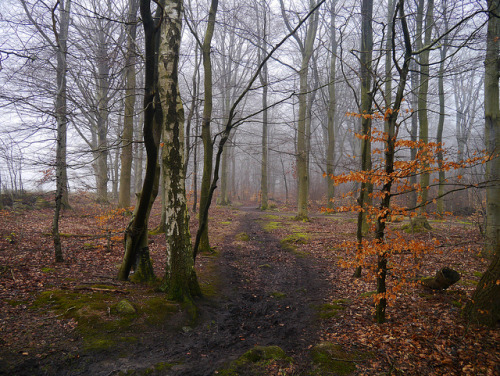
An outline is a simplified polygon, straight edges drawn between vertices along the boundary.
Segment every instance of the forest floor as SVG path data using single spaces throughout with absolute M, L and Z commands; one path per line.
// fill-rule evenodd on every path
M 123 250 L 121 240 L 129 217 L 126 213 L 91 204 L 89 198 L 74 199 L 73 209 L 64 212 L 61 225 L 65 263 L 54 263 L 50 233 L 52 213 L 50 208 L 31 208 L 21 205 L 15 210 L 3 210 L 0 217 L 0 375 L 385 375 L 500 375 L 500 330 L 472 326 L 462 319 L 461 310 L 488 264 L 479 255 L 481 240 L 477 226 L 466 220 L 452 217 L 430 223 L 434 230 L 403 236 L 432 243 L 432 238 L 441 241 L 439 252 L 429 252 L 418 256 L 418 276 L 431 276 L 445 265 L 460 272 L 461 280 L 446 291 L 431 292 L 418 284 L 410 284 L 395 293 L 387 310 L 388 322 L 380 325 L 373 322 L 373 293 L 375 286 L 373 275 L 365 271 L 363 278 L 352 278 L 353 269 L 338 266 L 351 254 L 343 242 L 355 239 L 355 218 L 352 214 L 313 215 L 310 222 L 293 221 L 293 212 L 285 209 L 263 212 L 255 209 L 255 205 L 213 209 L 210 215 L 210 235 L 215 252 L 198 255 L 196 268 L 204 296 L 193 305 L 167 302 L 154 286 L 117 281 L 116 276 Z M 150 249 L 157 277 L 164 273 L 163 235 L 151 236 Z M 400 277 L 392 273 L 388 285 L 397 283 Z M 154 225 L 160 220 L 156 209 L 151 219 Z M 402 222 L 389 225 L 400 229 Z

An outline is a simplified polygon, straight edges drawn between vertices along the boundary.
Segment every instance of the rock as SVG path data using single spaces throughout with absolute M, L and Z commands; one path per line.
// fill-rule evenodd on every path
M 133 306 L 128 300 L 124 299 L 117 303 L 114 308 L 115 308 L 116 312 L 123 315 L 131 315 L 136 313 L 136 310 Z

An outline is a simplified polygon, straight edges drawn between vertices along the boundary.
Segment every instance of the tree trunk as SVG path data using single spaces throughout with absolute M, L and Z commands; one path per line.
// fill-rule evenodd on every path
M 328 202 L 327 207 L 332 210 L 335 206 L 334 202 L 335 188 L 334 182 L 332 178 L 335 172 L 334 168 L 335 150 L 335 124 L 336 102 L 336 67 L 337 45 L 335 23 L 336 12 L 335 9 L 336 1 L 334 0 L 331 5 L 330 41 L 331 45 L 330 68 L 330 76 L 328 86 L 328 91 L 329 97 L 328 104 L 327 137 L 326 173 L 327 175 L 327 198 Z
M 499 94 L 500 41 L 498 37 L 500 33 L 500 0 L 488 0 L 489 16 L 487 34 L 487 45 L 485 63 L 485 88 L 484 92 L 485 98 L 485 127 L 487 152 L 496 154 L 494 158 L 487 163 L 487 180 L 489 184 L 487 188 L 487 219 L 485 252 L 493 257 L 491 263 L 479 282 L 470 302 L 466 306 L 465 312 L 470 321 L 495 327 L 500 323 L 500 195 L 500 158 L 498 154 L 500 147 L 500 117 Z
M 385 240 L 385 227 L 387 219 L 390 215 L 391 191 L 395 179 L 394 175 L 395 145 L 399 127 L 397 120 L 399 112 L 404 96 L 405 88 L 408 76 L 411 56 L 411 46 L 404 8 L 404 0 L 399 0 L 396 11 L 399 9 L 402 28 L 404 33 L 405 47 L 404 62 L 402 67 L 399 71 L 400 76 L 394 104 L 390 113 L 386 118 L 387 124 L 387 132 L 385 146 L 385 163 L 384 184 L 382 190 L 382 198 L 376 223 L 375 238 L 378 243 L 382 244 Z M 385 312 L 387 304 L 386 289 L 387 262 L 390 255 L 387 251 L 378 254 L 377 267 L 377 291 L 378 299 L 375 309 L 375 318 L 377 323 L 384 323 L 386 318 Z
M 439 97 L 439 118 L 437 131 L 436 142 L 440 144 L 437 155 L 438 166 L 439 172 L 438 171 L 439 176 L 437 206 L 437 213 L 441 216 L 444 212 L 444 201 L 443 194 L 444 196 L 445 178 L 446 180 L 445 172 L 443 168 L 443 135 L 445 115 L 445 103 L 444 80 L 445 58 L 446 60 L 448 45 L 448 38 L 447 34 L 448 30 L 447 0 L 444 0 L 442 5 L 444 22 L 444 30 L 443 32 L 445 35 L 441 49 L 441 59 L 438 76 L 439 75 L 438 89 Z
M 132 149 L 135 100 L 136 77 L 135 62 L 135 44 L 137 28 L 137 13 L 139 5 L 139 0 L 129 0 L 129 9 L 127 33 L 127 47 L 125 61 L 125 73 L 124 73 L 126 85 L 125 93 L 124 116 L 124 123 L 121 141 L 122 152 L 121 155 L 121 164 L 119 194 L 118 205 L 119 208 L 126 208 L 130 206 L 131 188 Z
M 308 70 L 313 51 L 318 25 L 319 16 L 316 12 L 309 19 L 306 35 L 304 41 L 300 40 L 296 34 L 292 35 L 296 40 L 302 55 L 302 59 L 299 74 L 299 92 L 298 97 L 299 107 L 298 111 L 296 153 L 297 175 L 297 214 L 296 219 L 301 220 L 308 220 L 308 199 L 309 175 L 307 167 L 308 155 L 307 141 L 308 137 L 306 130 L 307 114 Z M 289 31 L 292 30 L 285 12 L 283 0 L 280 0 L 281 11 L 286 25 Z M 316 5 L 315 0 L 309 0 L 309 10 L 315 9 Z
M 215 21 L 218 4 L 218 0 L 212 0 L 205 36 L 202 48 L 204 75 L 204 86 L 205 94 L 202 125 L 202 138 L 204 150 L 204 158 L 202 180 L 200 195 L 199 212 L 199 221 L 201 228 L 201 235 L 199 247 L 199 251 L 209 252 L 211 250 L 208 235 L 208 217 L 206 221 L 202 220 L 202 214 L 209 205 L 210 188 L 212 175 L 213 143 L 211 137 L 211 122 L 213 102 L 212 93 L 213 88 L 212 81 L 211 44 L 215 26 Z
M 423 50 L 420 54 L 420 82 L 418 100 L 419 136 L 419 140 L 425 144 L 428 144 L 428 129 L 429 131 L 427 100 L 429 81 L 429 57 L 430 51 L 428 47 L 431 41 L 433 22 L 433 18 L 434 0 L 428 0 L 425 21 L 424 45 Z M 429 165 L 425 161 L 423 164 L 423 170 L 420 174 L 420 198 L 422 206 L 421 206 L 419 211 L 422 215 L 426 210 L 426 204 L 428 200 L 428 194 L 430 175 L 428 171 Z
M 157 96 L 157 58 L 156 54 L 158 47 L 158 26 L 151 15 L 150 0 L 141 0 L 140 6 L 145 34 L 145 84 L 144 107 L 144 128 L 143 132 L 147 158 L 146 169 L 142 190 L 133 216 L 125 232 L 125 252 L 117 279 L 127 280 L 132 266 L 136 264 L 136 272 L 134 278 L 143 281 L 150 281 L 155 279 L 149 255 L 148 243 L 147 239 L 148 233 L 147 227 L 150 211 L 157 194 L 159 177 L 158 152 L 161 133 L 162 110 Z M 157 7 L 159 13 L 162 7 Z M 159 21 L 162 17 L 156 17 Z
M 261 162 L 261 183 L 260 181 L 261 199 L 260 206 L 261 210 L 268 210 L 268 109 L 268 73 L 267 64 L 264 64 L 259 78 L 263 90 L 261 99 L 262 113 L 262 127 L 261 150 L 262 157 Z M 266 2 L 263 6 L 262 15 L 261 15 L 257 6 L 256 5 L 257 25 L 257 29 L 259 33 L 263 29 L 262 39 L 259 34 L 258 47 L 259 64 L 267 54 L 268 13 L 266 8 L 267 4 Z M 263 19 L 263 25 L 260 25 L 260 19 Z
M 361 13 L 362 20 L 361 29 L 360 75 L 361 83 L 361 104 L 360 113 L 366 115 L 361 117 L 361 133 L 363 137 L 361 144 L 361 171 L 366 172 L 370 171 L 372 167 L 371 156 L 371 126 L 372 100 L 371 79 L 372 69 L 371 69 L 373 49 L 372 17 L 373 13 L 373 0 L 362 0 Z M 361 252 L 363 235 L 368 231 L 368 226 L 366 216 L 366 209 L 371 203 L 370 193 L 373 189 L 372 183 L 363 181 L 360 188 L 360 192 L 358 200 L 359 210 L 357 224 L 357 234 L 358 252 Z M 359 265 L 354 272 L 354 276 L 359 278 L 361 275 L 361 268 Z
M 500 230 L 500 159 L 499 155 L 500 149 L 500 119 L 499 96 L 499 71 L 500 63 L 499 50 L 500 20 L 499 22 L 500 9 L 499 0 L 488 0 L 488 6 L 491 12 L 488 23 L 487 48 L 485 63 L 485 76 L 484 85 L 485 96 L 484 100 L 485 114 L 485 136 L 487 153 L 494 158 L 488 162 L 486 168 L 488 185 L 486 191 L 486 235 L 485 254 L 491 256 L 494 252 L 498 252 L 498 242 Z
M 54 30 L 57 46 L 57 66 L 56 70 L 57 74 L 57 83 L 56 106 L 55 110 L 56 114 L 57 129 L 56 152 L 56 184 L 55 209 L 53 219 L 52 229 L 55 257 L 56 262 L 60 262 L 64 261 L 61 244 L 59 230 L 59 219 L 61 209 L 69 206 L 67 186 L 67 177 L 66 154 L 67 124 L 68 120 L 67 115 L 67 84 L 66 80 L 67 60 L 67 43 L 70 15 L 71 0 L 66 1 L 61 0 L 59 12 L 60 14 L 60 22 L 59 33 Z
M 159 96 L 164 113 L 163 130 L 163 136 L 164 144 L 162 153 L 163 177 L 165 185 L 166 207 L 167 216 L 165 226 L 167 263 L 163 286 L 170 299 L 180 301 L 191 300 L 193 296 L 201 295 L 194 269 L 187 203 L 185 187 L 184 162 L 184 111 L 178 88 L 178 71 L 179 51 L 181 39 L 182 0 L 168 0 L 164 6 L 165 18 L 161 26 L 161 40 L 159 48 Z

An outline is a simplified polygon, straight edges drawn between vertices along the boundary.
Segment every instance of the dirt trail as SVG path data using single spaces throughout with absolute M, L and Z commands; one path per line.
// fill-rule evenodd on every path
M 235 359 L 256 345 L 277 345 L 293 358 L 299 369 L 307 363 L 307 347 L 318 342 L 318 312 L 315 306 L 323 303 L 325 294 L 329 289 L 322 274 L 327 272 L 326 268 L 308 257 L 302 257 L 282 248 L 279 241 L 270 233 L 263 230 L 261 220 L 262 212 L 243 207 L 238 218 L 240 224 L 234 234 L 228 234 L 216 261 L 216 271 L 220 276 L 220 294 L 215 298 L 205 299 L 199 303 L 201 323 L 177 333 L 153 332 L 137 343 L 111 353 L 87 355 L 60 368 L 59 375 L 115 375 L 128 370 L 139 370 L 149 368 L 161 362 L 180 362 L 173 369 L 155 374 L 175 375 L 211 375 L 229 361 Z M 236 234 L 246 233 L 250 239 L 238 241 Z

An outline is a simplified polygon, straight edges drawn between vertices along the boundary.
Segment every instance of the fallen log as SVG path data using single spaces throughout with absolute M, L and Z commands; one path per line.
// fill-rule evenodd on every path
M 421 284 L 426 287 L 436 290 L 444 290 L 446 289 L 460 280 L 460 274 L 456 271 L 450 268 L 445 267 L 438 271 L 434 277 L 429 277 L 421 279 Z

